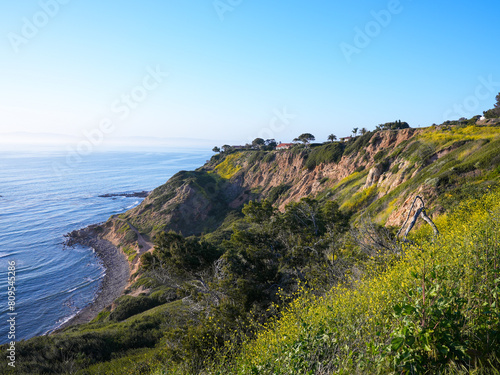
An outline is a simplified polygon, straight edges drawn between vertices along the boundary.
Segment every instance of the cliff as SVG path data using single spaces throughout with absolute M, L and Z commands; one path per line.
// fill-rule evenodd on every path
M 321 199 L 338 201 L 342 209 L 354 212 L 358 215 L 367 212 L 383 225 L 400 226 L 415 195 L 423 196 L 431 215 L 442 213 L 464 196 L 475 194 L 498 182 L 500 167 L 500 127 L 479 126 L 457 127 L 451 126 L 371 132 L 347 142 L 295 147 L 289 150 L 265 151 L 248 150 L 216 155 L 207 163 L 195 171 L 182 171 L 173 176 L 167 183 L 157 188 L 137 207 L 121 215 L 111 218 L 104 226 L 104 237 L 123 248 L 132 263 L 136 263 L 140 254 L 150 249 L 139 244 L 138 234 L 150 241 L 160 231 L 173 230 L 186 236 L 212 232 L 222 226 L 239 213 L 243 205 L 251 200 L 268 199 L 281 210 L 289 203 L 310 195 Z
M 364 354 L 356 358 L 371 358 L 369 364 L 392 363 L 363 344 L 375 338 L 383 349 L 401 327 L 401 319 L 390 319 L 399 306 L 421 306 L 418 291 L 422 280 L 427 281 L 432 293 L 443 293 L 438 299 L 453 302 L 448 291 L 464 294 L 457 297 L 461 331 L 468 333 L 453 342 L 467 342 L 472 331 L 478 342 L 469 341 L 470 353 L 482 353 L 492 331 L 480 324 L 462 329 L 462 317 L 475 317 L 466 321 L 492 322 L 490 310 L 483 307 L 496 286 L 498 243 L 492 240 L 498 231 L 498 190 L 482 195 L 500 181 L 500 126 L 439 127 L 372 132 L 346 142 L 294 147 L 288 151 L 246 151 L 219 154 L 195 171 L 180 171 L 165 184 L 154 190 L 139 206 L 123 214 L 111 217 L 105 224 L 73 232 L 69 238 L 96 247 L 103 239 L 121 247 L 129 262 L 123 261 L 125 275 L 130 264 L 134 277 L 122 296 L 106 307 L 88 324 L 68 327 L 55 334 L 18 342 L 19 373 L 40 373 L 48 369 L 62 373 L 147 373 L 159 369 L 166 373 L 199 373 L 201 361 L 211 367 L 212 353 L 223 353 L 222 373 L 232 372 L 227 354 L 238 361 L 242 352 L 250 355 L 242 364 L 268 365 L 290 363 L 299 367 L 287 367 L 287 373 L 303 373 L 311 363 L 338 365 L 340 346 L 348 364 L 355 349 Z M 437 238 L 423 230 L 411 240 L 419 242 L 414 250 L 401 252 L 400 244 L 393 241 L 393 232 L 360 219 L 366 214 L 385 226 L 400 225 L 412 200 L 418 194 L 424 198 L 430 217 L 457 209 L 436 219 L 441 234 Z M 281 213 L 266 204 L 249 204 L 242 219 L 241 209 L 246 201 L 264 199 L 270 201 Z M 254 335 L 253 328 L 271 320 L 270 330 Z M 407 315 L 412 326 L 420 326 L 421 314 Z M 107 303 L 101 298 L 89 313 L 93 316 Z M 158 247 L 140 259 L 139 255 L 153 249 L 152 239 L 158 232 Z M 108 279 L 114 283 L 119 279 L 110 264 Z M 188 238 L 163 230 L 174 230 L 185 235 L 207 234 Z M 233 343 L 242 338 L 245 350 Z M 343 345 L 324 345 L 334 339 Z M 316 198 L 290 204 L 307 196 Z M 484 196 L 481 202 L 466 198 Z M 442 313 L 435 313 L 436 320 L 442 321 Z M 366 324 L 369 319 L 378 319 L 375 324 Z M 314 294 L 308 294 L 309 286 L 314 287 Z M 255 345 L 247 338 L 256 336 Z M 122 284 L 112 291 L 121 292 Z

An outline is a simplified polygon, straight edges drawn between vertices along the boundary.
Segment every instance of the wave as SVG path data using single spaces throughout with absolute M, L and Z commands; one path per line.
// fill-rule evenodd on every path
M 47 335 L 52 333 L 63 326 L 66 323 L 72 319 L 79 314 L 81 310 L 78 311 L 68 316 L 64 317 L 60 319 L 55 323 L 55 327 L 52 328 L 43 333 L 43 336 Z
M 140 202 L 138 199 L 137 201 L 136 201 L 132 204 L 126 207 L 125 209 L 128 210 L 137 206 Z

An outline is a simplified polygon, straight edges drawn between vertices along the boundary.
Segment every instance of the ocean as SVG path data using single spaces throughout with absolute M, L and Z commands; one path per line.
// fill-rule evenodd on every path
M 178 153 L 97 153 L 73 159 L 63 152 L 23 153 L 10 153 L 0 152 L 0 344 L 12 341 L 7 337 L 12 330 L 7 318 L 15 317 L 15 341 L 26 339 L 52 331 L 73 316 L 94 299 L 104 274 L 104 269 L 92 249 L 83 247 L 67 248 L 63 246 L 64 234 L 88 225 L 105 221 L 112 215 L 127 211 L 140 203 L 143 198 L 129 197 L 100 197 L 98 195 L 150 191 L 166 182 L 172 175 L 181 170 L 192 170 L 202 165 L 211 156 L 206 150 Z M 9 278 L 14 274 L 8 274 L 9 263 L 15 262 L 15 280 Z M 8 286 L 14 286 L 10 298 L 14 311 L 9 310 Z M 7 315 L 13 312 L 17 315 Z

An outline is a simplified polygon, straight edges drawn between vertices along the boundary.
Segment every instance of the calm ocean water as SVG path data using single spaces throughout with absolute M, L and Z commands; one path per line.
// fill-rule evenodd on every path
M 28 154 L 0 153 L 0 344 L 8 341 L 8 322 L 7 270 L 9 261 L 16 261 L 16 341 L 43 334 L 55 328 L 92 301 L 104 275 L 104 271 L 97 258 L 89 248 L 65 249 L 62 244 L 66 233 L 89 225 L 107 220 L 111 215 L 123 212 L 139 204 L 142 199 L 126 197 L 104 198 L 97 196 L 108 193 L 119 193 L 150 190 L 164 183 L 179 170 L 192 170 L 202 165 L 210 155 L 206 152 L 194 152 L 188 153 L 105 153 L 86 156 L 77 161 L 71 160 L 68 165 L 66 153 L 46 153 Z

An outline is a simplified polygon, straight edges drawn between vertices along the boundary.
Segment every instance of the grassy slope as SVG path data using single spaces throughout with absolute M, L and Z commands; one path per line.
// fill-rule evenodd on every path
M 424 227 L 414 239 L 416 245 L 405 247 L 405 255 L 393 260 L 387 271 L 374 266 L 372 274 L 355 283 L 355 287 L 339 286 L 320 299 L 305 293 L 293 303 L 280 320 L 262 330 L 256 339 L 247 341 L 230 371 L 227 363 L 213 373 L 252 374 L 320 374 L 339 373 L 346 374 L 389 373 L 395 370 L 394 361 L 400 366 L 407 365 L 418 355 L 423 356 L 422 363 L 431 363 L 443 357 L 440 350 L 464 343 L 468 359 L 458 363 L 444 359 L 441 370 L 453 373 L 466 373 L 461 366 L 467 363 L 495 368 L 500 363 L 493 358 L 500 354 L 498 344 L 500 325 L 499 291 L 500 285 L 498 266 L 500 262 L 500 191 L 498 190 L 481 199 L 463 202 L 453 214 L 439 218 L 437 223 L 442 232 L 438 239 L 432 239 L 429 229 Z M 451 318 L 443 319 L 448 308 L 454 315 L 457 324 L 449 326 Z M 408 328 L 403 346 L 397 350 L 398 337 L 404 337 L 403 327 Z M 405 361 L 397 358 L 402 352 L 414 355 Z M 435 369 L 422 368 L 419 372 L 437 373 Z M 427 303 L 422 292 L 422 284 L 427 288 Z M 396 314 L 401 306 L 407 309 L 407 313 Z
M 387 163 L 385 176 L 396 175 L 411 176 L 417 172 L 411 179 L 405 178 L 405 182 L 391 190 L 383 186 L 377 186 L 367 191 L 364 186 L 368 172 L 364 171 L 352 174 L 332 187 L 325 195 L 337 199 L 345 209 L 363 210 L 367 209 L 380 223 L 384 223 L 396 206 L 400 205 L 420 188 L 427 192 L 428 207 L 437 211 L 447 209 L 468 196 L 482 194 L 487 187 L 498 183 L 500 172 L 500 127 L 485 127 L 470 126 L 462 128 L 452 127 L 448 130 L 428 128 L 409 140 L 388 151 L 381 161 Z

